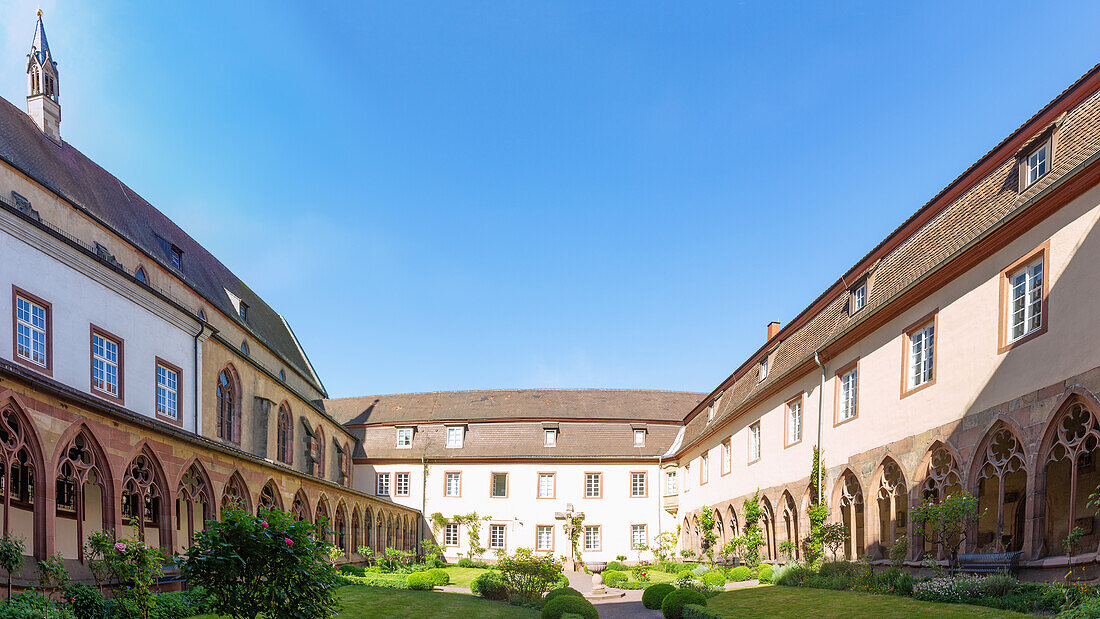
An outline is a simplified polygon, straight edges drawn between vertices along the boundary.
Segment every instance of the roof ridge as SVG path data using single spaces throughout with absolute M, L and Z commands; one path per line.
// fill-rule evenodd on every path
M 501 388 L 499 389 L 482 389 L 450 390 L 373 394 L 358 396 L 351 396 L 335 398 L 325 398 L 326 401 L 344 401 L 371 398 L 420 395 L 459 394 L 482 393 L 527 392 L 597 392 L 620 393 L 659 393 L 693 395 L 707 395 L 708 392 L 671 390 L 667 389 L 640 389 L 618 388 Z

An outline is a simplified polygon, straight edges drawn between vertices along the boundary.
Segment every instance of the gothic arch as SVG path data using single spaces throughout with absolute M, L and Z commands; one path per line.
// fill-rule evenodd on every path
M 872 542 L 872 553 L 878 558 L 888 558 L 890 548 L 907 532 L 909 503 L 909 488 L 904 471 L 893 456 L 887 455 L 879 464 L 872 475 L 871 487 L 874 493 L 874 500 L 869 502 Z
M 844 549 L 845 557 L 850 560 L 855 560 L 864 554 L 865 548 L 865 504 L 863 490 L 858 478 L 850 468 L 845 468 L 838 477 L 833 492 L 835 511 L 840 522 L 848 528 L 849 534 L 849 539 Z
M 261 489 L 258 500 L 257 513 L 263 510 L 283 510 L 283 501 L 281 493 L 273 478 L 269 478 L 265 484 Z
M 775 525 L 775 517 L 771 502 L 766 496 L 760 495 L 760 525 L 763 531 L 765 544 L 764 549 L 765 559 L 774 560 L 778 557 L 777 549 Z
M 372 545 L 374 520 L 370 505 L 369 504 L 364 507 L 363 514 L 363 528 L 364 534 L 361 546 L 371 549 L 375 547 Z
M 740 535 L 740 531 L 739 522 L 736 511 L 731 503 L 727 508 L 727 522 L 729 529 L 729 538 L 731 539 Z
M 341 499 L 334 512 L 332 527 L 332 543 L 346 554 L 350 554 L 348 547 L 348 520 L 346 503 Z
M 331 526 L 331 513 L 328 502 L 328 497 L 322 492 L 318 499 L 314 519 L 314 524 L 319 528 L 323 526 L 327 527 Z
M 13 480 L 17 471 L 21 477 L 29 474 L 30 489 L 26 485 L 20 486 L 27 490 L 34 490 L 22 499 L 30 502 L 30 510 L 11 505 L 11 492 L 6 491 L 14 484 L 7 483 L 3 488 L 2 534 L 8 534 L 15 528 L 31 532 L 30 551 L 37 559 L 46 558 L 46 509 L 45 484 L 33 482 L 45 479 L 45 462 L 36 426 L 26 414 L 23 407 L 14 394 L 9 394 L 0 409 L 0 479 Z
M 184 466 L 176 484 L 176 516 L 177 540 L 182 544 L 184 539 L 182 531 L 186 530 L 187 546 L 193 541 L 194 533 L 204 530 L 206 521 L 214 519 L 215 504 L 213 487 L 208 474 L 201 462 L 193 456 Z M 185 522 L 187 528 L 182 527 Z
M 791 542 L 793 547 L 789 552 L 788 560 L 793 561 L 797 561 L 800 556 L 800 520 L 798 507 L 792 495 L 789 490 L 785 490 L 780 499 L 780 503 L 782 518 L 780 523 L 783 528 L 785 542 Z
M 376 529 L 373 548 L 377 554 L 383 552 L 385 545 L 385 521 L 386 519 L 385 514 L 380 508 L 375 515 L 377 515 L 375 529 Z
M 220 505 L 222 510 L 234 504 L 247 512 L 253 513 L 251 497 L 248 489 L 238 469 L 234 471 L 224 484 Z
M 71 512 L 74 523 L 71 528 L 63 526 L 55 517 L 55 537 L 63 555 L 74 554 L 82 563 L 84 559 L 84 546 L 87 542 L 84 527 L 85 520 L 90 520 L 92 530 L 100 529 L 115 530 L 116 519 L 114 477 L 109 461 L 101 445 L 90 427 L 83 421 L 77 421 L 64 432 L 58 442 L 53 459 L 55 463 L 54 475 L 59 485 L 71 491 Z M 69 504 L 59 502 L 55 496 L 55 509 L 59 512 L 70 511 Z M 87 496 L 87 485 L 99 487 L 99 497 Z
M 240 443 L 241 419 L 243 412 L 241 386 L 239 375 L 232 363 L 227 363 L 217 375 L 214 392 L 215 401 L 217 410 L 216 423 L 216 434 L 218 438 L 235 443 Z
M 123 526 L 132 526 L 135 518 L 138 524 L 135 528 L 139 539 L 146 541 L 146 529 L 150 527 L 156 529 L 161 549 L 172 550 L 172 523 L 171 494 L 162 465 L 144 438 L 136 445 L 124 470 L 120 497 Z
M 349 554 L 358 552 L 358 548 L 363 545 L 361 533 L 362 529 L 362 519 L 360 515 L 361 510 L 359 504 L 354 504 L 351 515 L 351 523 L 349 547 L 350 547 Z
M 299 488 L 294 497 L 292 503 L 291 512 L 297 521 L 301 521 L 312 522 L 311 515 L 311 511 L 308 497 L 303 488 Z
M 1092 396 L 1075 392 L 1065 396 L 1049 421 L 1040 444 L 1038 467 L 1041 473 L 1037 475 L 1034 504 L 1035 520 L 1041 523 L 1042 531 L 1035 531 L 1042 544 L 1031 553 L 1037 556 L 1062 554 L 1063 548 L 1060 542 L 1081 518 L 1095 518 L 1096 510 L 1088 505 L 1088 496 L 1100 483 L 1100 476 L 1097 472 L 1098 448 L 1100 444 L 1100 407 Z M 1100 534 L 1094 532 L 1085 535 L 1080 544 L 1081 549 L 1095 549 L 1100 538 Z
M 917 468 L 919 484 L 915 486 L 910 498 L 910 508 L 914 507 L 925 501 L 937 502 L 948 495 L 960 492 L 965 488 L 958 455 L 952 447 L 940 441 L 935 441 L 929 446 Z M 914 531 L 914 548 L 916 558 L 934 552 L 939 557 L 944 557 L 946 552 L 943 547 L 925 538 L 924 530 Z
M 979 517 L 976 540 L 972 543 L 967 539 L 968 545 L 977 547 L 980 551 L 997 552 L 1023 550 L 1025 511 L 1027 491 L 1027 456 L 1019 430 L 1002 418 L 991 426 L 977 448 L 972 459 L 970 475 L 970 492 L 979 499 Z

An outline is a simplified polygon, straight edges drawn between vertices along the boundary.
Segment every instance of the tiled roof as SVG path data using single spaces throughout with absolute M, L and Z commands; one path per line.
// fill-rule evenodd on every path
M 783 374 L 812 360 L 815 352 L 849 327 L 887 304 L 899 293 L 946 262 L 959 250 L 989 230 L 1044 189 L 1062 178 L 1100 150 L 1100 96 L 1096 93 L 1075 93 L 1100 72 L 1097 65 L 972 166 L 886 239 L 846 275 L 849 284 L 870 271 L 871 284 L 864 309 L 852 316 L 848 310 L 843 278 L 800 314 L 792 323 L 803 322 L 799 327 L 785 329 L 752 356 L 706 399 L 720 395 L 718 410 L 712 419 L 696 410 L 687 425 L 682 450 L 727 419 L 740 414 L 754 398 L 785 378 Z M 1053 166 L 1049 174 L 1023 192 L 1018 191 L 1018 167 L 1014 152 L 1006 154 L 1001 150 L 1013 141 L 1028 140 L 1049 127 L 1049 123 L 1039 124 L 1039 118 L 1053 114 L 1059 104 L 1065 105 L 1072 95 L 1089 95 L 1061 117 Z M 960 189 L 972 172 L 992 164 L 991 171 L 944 206 L 941 199 Z M 771 353 L 767 380 L 759 381 L 756 368 L 764 351 Z M 912 222 L 940 207 L 940 211 L 906 237 L 901 236 Z M 896 246 L 875 259 L 888 242 L 897 242 Z M 1005 157 L 998 165 L 996 156 Z M 809 314 L 819 304 L 815 314 Z
M 418 393 L 371 396 L 324 400 L 325 410 L 340 422 L 351 425 L 450 421 L 457 420 L 558 419 L 593 420 L 627 420 L 677 422 L 706 394 L 683 392 L 637 390 L 574 389 L 517 389 Z
M 6 100 L 0 99 L 0 158 L 97 220 L 140 249 L 176 275 L 210 304 L 218 308 L 265 344 L 310 382 L 319 392 L 324 393 L 323 387 L 285 320 L 218 260 L 172 221 L 115 177 L 65 141 L 59 146 L 47 138 L 26 114 Z M 248 322 L 240 321 L 226 290 L 244 301 L 248 306 Z M 183 251 L 181 269 L 172 268 L 169 252 L 172 244 Z M 138 265 L 125 265 L 131 271 Z M 158 237 L 170 244 L 166 246 Z

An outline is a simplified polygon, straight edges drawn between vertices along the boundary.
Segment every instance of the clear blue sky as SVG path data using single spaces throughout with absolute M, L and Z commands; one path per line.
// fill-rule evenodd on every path
M 411 391 L 511 387 L 622 387 L 709 391 L 762 343 L 768 320 L 788 321 L 874 245 L 963 170 L 1100 59 L 1100 6 L 1095 3 L 804 3 L 558 2 L 322 3 L 42 3 L 51 47 L 60 64 L 64 137 L 146 197 L 203 243 L 290 321 L 333 396 Z M 36 2 L 2 3 L 0 95 L 21 105 Z

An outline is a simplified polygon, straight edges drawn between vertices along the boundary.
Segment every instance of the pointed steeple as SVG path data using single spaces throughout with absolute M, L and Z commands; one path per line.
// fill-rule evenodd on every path
M 27 105 L 28 113 L 47 137 L 59 144 L 61 143 L 60 132 L 61 111 L 59 99 L 59 81 L 56 61 L 53 59 L 46 36 L 41 9 L 37 14 L 37 21 L 30 51 L 27 58 L 27 70 L 28 88 Z

